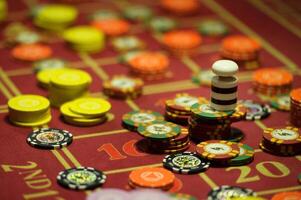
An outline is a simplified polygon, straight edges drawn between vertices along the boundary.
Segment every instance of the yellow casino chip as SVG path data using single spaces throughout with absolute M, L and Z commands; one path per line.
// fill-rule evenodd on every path
M 50 107 L 50 103 L 48 99 L 42 96 L 36 95 L 20 95 L 13 98 L 8 101 L 8 106 L 10 110 L 25 112 L 35 112 L 39 111 L 46 110 Z
M 57 75 L 55 74 L 63 70 L 68 70 L 66 69 L 46 69 L 38 72 L 36 77 L 38 81 L 38 82 L 42 87 L 47 88 L 49 87 L 51 77 Z
M 38 16 L 37 17 L 44 20 L 45 21 L 55 23 L 60 23 L 62 24 L 69 23 L 75 20 L 77 16 L 78 13 L 76 8 L 72 6 L 59 4 L 49 4 L 51 5 L 46 5 L 38 12 Z
M 103 42 L 105 37 L 104 33 L 95 28 L 88 26 L 78 26 L 67 29 L 63 34 L 63 38 L 68 42 L 78 44 L 94 44 L 98 42 Z
M 82 70 L 71 69 L 69 70 L 61 70 L 55 73 L 55 76 L 51 76 L 50 80 L 50 84 L 52 84 L 57 87 L 61 88 L 65 88 L 76 87 L 86 86 L 92 82 L 92 79 L 90 75 L 86 72 Z
M 70 110 L 78 114 L 84 115 L 87 116 L 100 116 L 106 114 L 111 108 L 111 104 L 107 101 L 101 98 L 85 97 L 84 98 L 80 98 L 73 101 L 73 102 L 70 106 Z

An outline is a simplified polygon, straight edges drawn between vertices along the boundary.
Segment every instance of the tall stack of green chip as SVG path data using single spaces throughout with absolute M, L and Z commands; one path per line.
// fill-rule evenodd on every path
M 60 31 L 64 29 L 73 23 L 76 18 L 78 13 L 75 7 L 67 5 L 55 4 L 50 4 L 40 7 L 34 14 L 34 24 L 39 27 L 42 28 L 53 31 Z

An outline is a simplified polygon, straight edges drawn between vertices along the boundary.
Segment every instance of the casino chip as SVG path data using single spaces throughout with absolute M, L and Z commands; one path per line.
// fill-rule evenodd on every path
M 93 189 L 105 183 L 106 179 L 106 175 L 102 172 L 91 167 L 78 167 L 76 168 L 71 168 L 60 172 L 57 177 L 57 182 L 62 186 L 69 189 L 82 190 L 89 189 Z
M 157 189 L 170 188 L 173 184 L 175 179 L 175 175 L 169 171 L 163 168 L 155 167 L 144 167 L 135 170 L 130 173 L 129 178 L 129 183 L 132 187 L 145 188 L 145 187 L 150 188 L 159 188 Z
M 160 121 L 164 120 L 164 118 L 160 113 L 149 110 L 136 110 L 125 114 L 122 117 L 122 123 L 125 128 L 130 130 L 133 131 L 137 131 L 138 126 L 143 124 L 147 124 L 151 123 L 155 121 Z
M 102 189 L 97 191 L 97 190 L 88 195 L 89 196 L 85 199 L 88 200 L 131 200 L 131 196 L 130 193 L 120 189 L 112 188 L 104 188 Z
M 191 109 L 192 115 L 194 115 L 198 117 L 199 118 L 205 118 L 209 120 L 212 120 L 225 119 L 230 116 L 230 115 L 234 113 L 234 111 L 218 111 L 213 109 L 208 103 L 205 103 L 201 104 L 197 103 L 193 105 L 192 104 Z
M 246 144 L 238 143 L 239 149 L 240 149 L 239 154 L 238 156 L 230 160 L 229 163 L 230 166 L 234 166 L 245 165 L 253 161 L 254 157 L 254 149 Z
M 213 189 L 208 193 L 208 197 L 207 200 L 227 200 L 231 198 L 231 199 L 235 197 L 255 196 L 257 196 L 257 195 L 253 190 L 236 186 L 232 186 L 224 185 Z
M 110 18 L 108 19 L 96 20 L 91 22 L 91 26 L 105 33 L 106 35 L 111 36 L 116 36 L 121 35 L 126 33 L 130 30 L 130 26 L 131 26 L 129 22 L 123 19 Z
M 229 29 L 226 24 L 221 21 L 222 20 L 214 19 L 208 19 L 199 23 L 197 26 L 198 31 L 203 35 L 214 36 L 221 36 L 226 35 L 229 31 Z
M 180 153 L 168 155 L 163 159 L 163 166 L 167 169 L 168 169 L 176 173 L 185 174 L 192 174 L 199 173 L 208 169 L 210 165 L 209 161 L 203 159 L 195 153 L 193 152 L 182 152 L 184 153 Z
M 68 63 L 65 60 L 57 58 L 48 58 L 50 59 L 46 59 L 34 62 L 33 65 L 34 71 L 37 72 L 47 69 L 58 69 L 68 67 Z
M 217 165 L 227 165 L 230 160 L 238 156 L 240 151 L 238 144 L 236 143 L 231 142 L 223 140 L 207 140 L 209 141 L 205 141 L 198 144 L 196 150 L 197 152 L 202 158 L 210 160 L 212 164 Z
M 139 134 L 143 136 L 144 137 L 151 139 L 166 139 L 173 138 L 177 136 L 181 133 L 181 127 L 175 124 L 169 122 L 163 121 L 152 121 L 154 122 L 139 125 L 137 130 Z
M 241 100 L 237 103 L 243 104 L 242 105 L 247 108 L 246 120 L 256 120 L 263 119 L 267 117 L 271 114 L 271 110 L 270 106 L 266 104 L 262 104 L 255 102 L 251 100 Z
M 122 37 L 117 37 L 112 39 L 112 44 L 115 50 L 123 52 L 126 51 L 130 51 L 134 50 L 143 49 L 145 47 L 145 43 L 137 37 L 135 36 L 120 36 Z
M 271 199 L 272 200 L 300 200 L 301 198 L 301 192 L 299 191 L 294 191 L 292 192 L 283 192 L 275 194 Z
M 27 138 L 27 142 L 32 146 L 37 148 L 46 149 L 56 149 L 61 148 L 68 145 L 72 143 L 73 137 L 73 136 L 69 131 L 53 128 L 42 128 L 33 131 L 29 134 Z
M 29 61 L 36 61 L 40 60 L 45 59 L 51 56 L 52 52 L 52 50 L 49 46 L 41 44 L 20 44 L 13 48 L 12 53 L 13 57 L 20 60 Z
M 151 18 L 153 14 L 152 10 L 149 7 L 141 5 L 134 5 L 132 6 L 128 6 L 124 8 L 123 13 L 124 17 L 130 20 L 137 21 L 145 21 Z
M 277 96 L 271 99 L 270 103 L 272 107 L 278 110 L 285 111 L 290 111 L 291 102 L 290 101 L 290 96 L 288 95 L 279 95 L 281 96 Z
M 128 98 L 133 99 L 137 98 L 142 95 L 143 87 L 144 84 L 142 80 L 138 78 L 133 78 L 128 76 L 122 75 L 114 75 L 112 79 L 104 81 L 103 86 L 103 93 L 111 97 L 121 99 L 126 99 Z
M 229 198 L 232 200 L 268 200 L 266 199 L 261 197 L 253 196 L 242 196 L 244 197 L 239 197 Z
M 298 181 L 301 185 L 301 172 L 298 176 Z
M 120 18 L 120 17 L 118 13 L 111 10 L 101 9 L 103 10 L 97 10 L 92 13 L 89 17 L 90 19 L 95 20 L 99 20 L 112 19 L 116 19 Z
M 155 17 L 150 20 L 149 25 L 154 31 L 159 32 L 164 32 L 169 31 L 175 28 L 176 28 L 177 24 L 176 23 L 173 19 L 167 17 L 161 16 L 157 16 L 159 17 Z
M 212 71 L 213 70 L 202 70 L 200 71 L 194 75 L 193 74 L 192 80 L 194 83 L 202 85 L 210 86 L 211 84 L 211 79 L 213 78 L 214 74 Z

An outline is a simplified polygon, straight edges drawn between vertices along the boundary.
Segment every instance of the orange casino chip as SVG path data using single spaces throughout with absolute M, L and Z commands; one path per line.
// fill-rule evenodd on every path
M 241 35 L 233 35 L 226 37 L 222 42 L 222 49 L 225 51 L 230 52 L 245 53 L 249 53 L 258 51 L 261 47 L 259 43 L 255 40 L 249 37 Z
M 124 34 L 128 32 L 130 28 L 130 24 L 125 20 L 121 19 L 116 19 L 112 18 L 114 19 L 109 19 L 93 21 L 91 24 L 94 27 L 102 31 L 106 34 L 110 36 L 115 36 Z
M 281 192 L 283 193 L 278 193 L 274 195 L 271 199 L 272 200 L 301 200 L 301 192 Z
M 170 48 L 177 49 L 190 49 L 198 47 L 201 44 L 202 40 L 201 36 L 195 31 L 189 30 L 179 30 L 175 31 L 171 31 L 167 33 L 164 34 L 162 38 L 162 43 L 168 47 Z
M 14 57 L 21 60 L 30 61 L 35 61 L 44 59 L 50 57 L 52 53 L 52 49 L 48 46 L 40 44 L 23 44 L 19 45 L 14 48 L 13 47 L 12 53 L 13 57 Z
M 301 104 L 301 88 L 297 88 L 297 89 L 292 90 L 290 94 L 291 99 L 296 102 L 300 102 Z
M 286 70 L 279 68 L 262 68 L 264 69 L 259 69 L 254 72 L 253 75 L 253 80 L 257 83 L 265 85 L 274 86 L 279 86 L 284 85 L 291 84 L 293 80 L 293 75 L 289 72 Z
M 164 8 L 169 11 L 180 15 L 193 14 L 198 10 L 200 6 L 200 2 L 197 0 L 184 0 L 186 1 L 180 0 L 161 0 L 161 6 Z
M 140 187 L 157 188 L 164 188 L 170 186 L 174 183 L 175 179 L 175 175 L 169 171 L 163 168 L 151 167 L 145 167 L 132 171 L 129 176 L 130 183 L 131 183 Z
M 153 52 L 149 51 L 147 52 L 143 52 L 139 54 L 129 61 L 129 63 L 133 70 L 138 71 L 141 73 L 145 72 L 146 73 L 155 73 L 163 71 L 165 71 L 169 65 L 169 58 L 165 55 L 163 53 L 157 52 Z

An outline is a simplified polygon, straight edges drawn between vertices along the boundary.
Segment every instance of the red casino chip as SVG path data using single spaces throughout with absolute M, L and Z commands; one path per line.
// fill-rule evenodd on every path
M 12 55 L 17 59 L 27 61 L 35 61 L 45 59 L 51 56 L 52 54 L 52 50 L 49 46 L 41 44 L 23 44 L 16 46 L 12 51 Z

